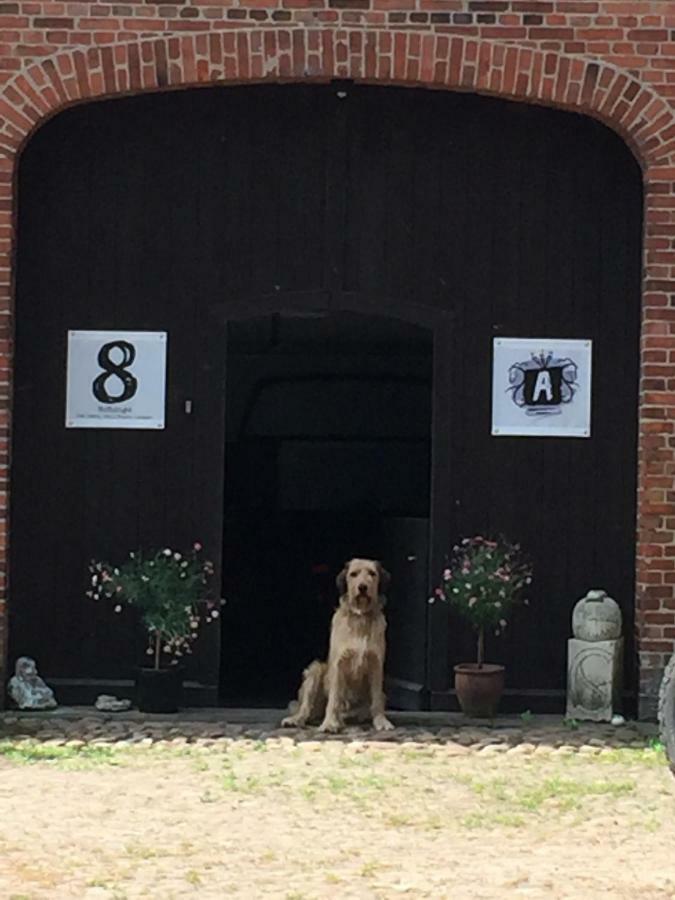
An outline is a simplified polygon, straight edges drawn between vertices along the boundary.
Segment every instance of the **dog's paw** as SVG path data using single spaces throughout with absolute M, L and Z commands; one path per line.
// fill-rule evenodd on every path
M 284 718 L 281 722 L 281 727 L 303 727 L 306 723 L 304 719 L 295 715 L 291 715 Z
M 373 726 L 376 731 L 389 731 L 394 730 L 394 725 L 383 715 L 376 715 L 373 720 Z
M 341 725 L 339 721 L 335 719 L 325 719 L 319 727 L 318 731 L 324 733 L 328 733 L 333 734 L 338 733 L 341 729 Z

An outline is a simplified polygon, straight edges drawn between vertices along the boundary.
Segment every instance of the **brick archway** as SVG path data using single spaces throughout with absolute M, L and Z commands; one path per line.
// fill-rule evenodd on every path
M 600 119 L 622 135 L 646 168 L 668 166 L 675 151 L 672 108 L 656 92 L 626 71 L 598 61 L 490 41 L 406 31 L 320 30 L 256 30 L 166 37 L 83 51 L 73 49 L 29 66 L 6 85 L 0 96 L 0 152 L 10 158 L 21 146 L 29 133 L 46 117 L 73 103 L 128 93 L 230 82 L 350 79 L 389 84 L 412 85 L 468 91 L 576 110 Z
M 600 61 L 469 37 L 407 31 L 279 28 L 243 30 L 169 36 L 85 50 L 69 50 L 26 66 L 0 91 L 0 361 L 4 375 L 0 407 L 2 434 L 0 485 L 0 677 L 5 680 L 6 617 L 8 464 L 10 436 L 14 190 L 16 164 L 23 145 L 37 126 L 68 105 L 106 97 L 219 83 L 347 80 L 470 91 L 576 111 L 597 118 L 619 133 L 637 156 L 644 173 L 645 199 L 642 365 L 637 564 L 638 599 L 636 613 L 641 663 L 641 694 L 648 700 L 642 712 L 649 713 L 659 674 L 675 642 L 675 516 L 671 510 L 675 494 L 671 484 L 675 470 L 675 398 L 675 310 L 675 112 L 662 97 L 626 71 Z

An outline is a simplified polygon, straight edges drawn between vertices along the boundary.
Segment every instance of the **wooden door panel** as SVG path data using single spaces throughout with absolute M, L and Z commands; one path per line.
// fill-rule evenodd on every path
M 421 518 L 391 518 L 384 521 L 382 531 L 383 557 L 393 579 L 387 593 L 387 623 L 386 691 L 389 706 L 407 709 L 424 709 L 429 701 L 426 695 L 427 675 L 427 650 L 426 645 L 429 548 L 429 520 Z

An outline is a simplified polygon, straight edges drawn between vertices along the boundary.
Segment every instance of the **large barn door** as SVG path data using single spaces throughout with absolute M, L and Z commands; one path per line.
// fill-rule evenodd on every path
M 244 302 L 251 317 L 294 308 L 293 294 L 305 312 L 351 310 L 426 328 L 433 335 L 432 494 L 411 481 L 416 507 L 386 508 L 388 516 L 430 519 L 429 583 L 405 570 L 396 576 L 410 598 L 392 597 L 390 675 L 417 686 L 422 678 L 418 654 L 428 647 L 426 686 L 436 707 L 450 704 L 451 665 L 473 652 L 468 627 L 425 597 L 442 571 L 444 553 L 463 535 L 502 531 L 528 548 L 536 569 L 530 609 L 517 615 L 504 636 L 490 636 L 489 654 L 508 665 L 508 686 L 522 704 L 561 702 L 565 680 L 565 649 L 571 605 L 591 587 L 603 587 L 622 604 L 628 645 L 632 634 L 640 280 L 641 178 L 639 168 L 620 138 L 599 123 L 577 115 L 461 93 L 334 84 L 242 86 L 134 97 L 71 108 L 39 128 L 22 155 L 19 192 L 10 600 L 12 653 L 35 653 L 46 675 L 77 680 L 123 678 L 137 656 L 132 636 L 83 599 L 87 558 L 95 554 L 117 558 L 135 545 L 182 544 L 200 538 L 210 554 L 218 557 L 222 524 L 224 324 Z M 63 428 L 67 329 L 166 330 L 169 334 L 167 426 L 162 433 L 77 431 Z M 593 341 L 593 405 L 591 438 L 503 438 L 491 436 L 491 355 L 493 337 L 584 338 Z M 218 674 L 215 645 L 194 664 L 193 680 L 215 687 Z M 334 366 L 318 342 L 310 348 L 333 373 L 366 374 L 358 353 Z M 406 337 L 387 365 L 387 377 L 400 377 L 416 352 Z M 310 453 L 284 434 L 286 460 Z M 413 537 L 403 526 L 393 543 L 401 549 Z M 382 355 L 371 345 L 360 354 L 374 364 Z M 627 683 L 631 684 L 632 647 L 627 646 Z M 339 442 L 346 434 L 342 423 L 329 436 Z M 426 474 L 428 458 L 410 471 Z

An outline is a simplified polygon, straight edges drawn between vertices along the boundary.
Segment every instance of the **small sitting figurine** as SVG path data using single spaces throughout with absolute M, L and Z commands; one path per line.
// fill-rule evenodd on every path
M 15 675 L 9 680 L 8 687 L 9 695 L 19 709 L 51 709 L 57 706 L 53 692 L 45 683 L 38 673 L 35 661 L 29 657 L 19 657 L 16 662 Z
M 97 698 L 94 705 L 97 710 L 112 712 L 125 711 L 131 708 L 131 701 L 128 699 L 119 699 L 113 695 L 100 694 Z

